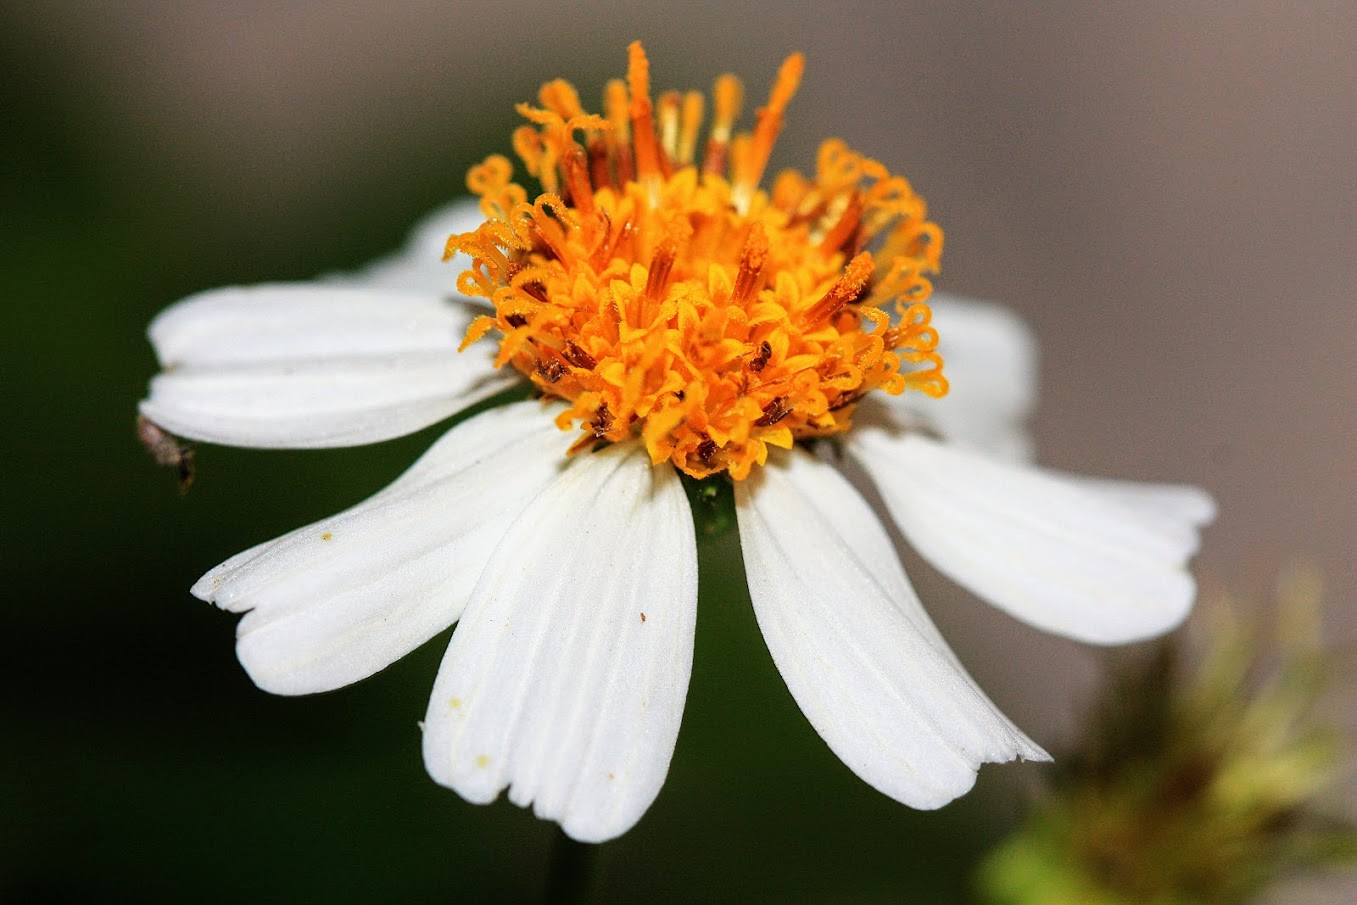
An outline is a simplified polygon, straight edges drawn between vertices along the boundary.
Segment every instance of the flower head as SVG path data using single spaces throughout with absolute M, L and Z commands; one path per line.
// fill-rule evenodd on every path
M 248 550 L 206 573 L 192 593 L 241 614 L 237 655 L 260 688 L 288 695 L 335 689 L 374 673 L 456 622 L 424 719 L 424 760 L 432 777 L 477 803 L 503 792 L 580 840 L 605 840 L 633 826 L 659 792 L 675 745 L 692 661 L 697 575 L 693 522 L 679 476 L 731 482 L 751 598 L 768 647 L 798 704 L 830 747 L 865 781 L 907 805 L 936 808 L 970 788 L 980 763 L 1047 756 L 994 707 L 949 650 L 915 596 L 880 518 L 888 518 L 933 565 L 1020 619 L 1085 641 L 1113 644 L 1158 634 L 1184 618 L 1195 592 L 1185 566 L 1214 507 L 1196 488 L 1097 481 L 1029 468 L 1022 422 L 1032 395 L 1032 343 L 1015 318 L 994 307 L 949 300 L 935 322 L 926 302 L 942 239 L 906 182 L 833 140 L 823 145 L 814 179 L 786 172 L 762 189 L 761 175 L 802 67 L 799 55 L 785 63 L 751 134 L 734 132 L 741 90 L 731 76 L 717 81 L 711 135 L 698 165 L 698 96 L 650 96 L 645 55 L 633 45 L 627 83 L 608 87 L 604 116 L 587 115 L 565 82 L 547 84 L 514 145 L 543 190 L 532 203 L 499 157 L 471 171 L 481 213 L 457 206 L 417 230 L 409 251 L 349 279 L 209 291 L 168 308 L 149 328 L 162 365 L 141 415 L 171 435 L 246 446 L 311 447 L 369 443 L 423 428 L 513 385 L 530 385 L 542 399 L 505 404 L 458 423 L 390 487 L 347 511 Z M 879 516 L 827 457 L 810 452 L 826 436 L 874 482 L 886 511 Z M 446 243 L 467 270 L 459 280 L 430 266 Z M 949 348 L 950 397 L 937 348 Z
M 1133 903 L 1237 903 L 1252 901 L 1274 882 L 1296 872 L 1350 864 L 1357 859 L 1357 825 L 1335 813 L 1325 799 L 1343 772 L 1346 744 L 1317 708 L 1345 662 L 1320 642 L 1322 592 L 1315 573 L 1295 569 L 1278 584 L 1276 637 L 1269 643 L 1257 619 L 1240 617 L 1233 602 L 1220 598 L 1204 610 L 1196 645 L 1175 636 L 1160 643 L 1150 658 L 1126 671 L 1101 703 L 1081 748 L 1066 761 L 1022 828 L 1002 843 L 984 863 L 980 878 L 988 901 L 1018 905 L 1065 902 L 1117 905 Z
M 791 170 L 781 174 L 768 192 L 759 183 L 804 65 L 800 54 L 786 60 L 752 134 L 731 135 L 743 91 L 732 75 L 716 81 L 714 119 L 703 159 L 696 159 L 703 95 L 670 92 L 660 97 L 657 136 L 647 60 L 638 41 L 631 46 L 628 82 L 612 81 L 606 91 L 607 116 L 587 114 L 570 84 L 556 80 L 542 87 L 539 107 L 519 106 L 530 123 L 515 134 L 517 152 L 545 190 L 531 204 L 504 157 L 494 156 L 471 171 L 468 181 L 488 221 L 447 244 L 475 262 L 457 283 L 466 295 L 489 299 L 496 311 L 473 322 L 469 342 L 496 328 L 502 334 L 496 365 L 512 364 L 546 395 L 570 402 L 559 421 L 584 427 L 583 444 L 642 439 L 653 463 L 667 461 L 698 479 L 724 471 L 739 480 L 767 461 L 767 449 L 847 431 L 857 402 L 874 388 L 898 395 L 908 386 L 938 397 L 947 392 L 926 300 L 941 251 L 941 234 L 907 181 L 834 139 L 823 143 L 813 180 Z

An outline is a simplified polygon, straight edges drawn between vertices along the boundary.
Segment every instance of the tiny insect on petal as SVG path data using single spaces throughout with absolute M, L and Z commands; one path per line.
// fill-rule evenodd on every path
M 136 426 L 139 442 L 153 457 L 157 465 L 175 469 L 178 475 L 179 489 L 181 495 L 186 494 L 193 482 L 195 477 L 193 448 L 180 440 L 143 415 L 138 415 Z

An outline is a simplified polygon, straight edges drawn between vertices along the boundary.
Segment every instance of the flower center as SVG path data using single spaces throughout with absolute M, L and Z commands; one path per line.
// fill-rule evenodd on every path
M 631 45 L 627 80 L 607 84 L 604 116 L 585 113 L 573 87 L 560 80 L 542 86 L 539 107 L 518 106 L 528 122 L 514 134 L 514 149 L 543 191 L 531 203 L 503 156 L 492 156 L 469 172 L 468 183 L 488 220 L 474 232 L 450 237 L 447 253 L 466 252 L 474 265 L 457 280 L 460 292 L 490 300 L 496 312 L 473 321 L 462 348 L 494 329 L 502 335 L 496 365 L 513 364 L 546 395 L 570 402 L 557 424 L 585 431 L 577 447 L 640 438 L 655 464 L 667 460 L 695 478 L 726 471 L 738 480 L 766 461 L 769 446 L 789 447 L 798 439 L 829 436 L 849 429 L 856 402 L 875 388 L 896 395 L 911 387 L 936 397 L 948 390 L 927 303 L 943 237 L 907 181 L 834 139 L 821 145 L 814 178 L 786 170 L 765 191 L 759 183 L 804 65 L 800 54 L 787 58 L 751 134 L 731 132 L 741 107 L 742 85 L 730 74 L 715 81 L 713 119 L 700 161 L 696 154 L 705 98 L 698 92 L 668 92 L 651 102 L 648 60 L 638 42 Z

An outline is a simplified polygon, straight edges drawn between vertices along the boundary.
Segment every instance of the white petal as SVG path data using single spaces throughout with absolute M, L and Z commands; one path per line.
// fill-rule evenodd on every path
M 1085 477 L 1081 476 L 1077 479 L 1087 487 L 1127 505 L 1153 512 L 1180 522 L 1195 526 L 1204 526 L 1214 521 L 1217 513 L 1217 506 L 1212 496 L 1201 488 L 1189 485 L 1164 484 Z
M 935 294 L 932 299 L 933 323 L 939 333 L 939 349 L 950 386 L 948 394 L 938 400 L 913 391 L 897 397 L 880 397 L 900 418 L 921 420 L 950 441 L 1021 462 L 1031 459 L 1033 444 L 1025 425 L 1036 397 L 1037 354 L 1035 341 L 1027 325 L 1008 308 L 995 304 Z
M 1125 487 L 1110 491 L 1084 479 L 995 460 L 914 434 L 896 435 L 870 428 L 855 433 L 847 446 L 874 480 L 891 515 L 913 546 L 938 569 L 986 600 L 1036 627 L 1083 641 L 1102 644 L 1124 643 L 1158 635 L 1178 625 L 1190 610 L 1196 586 L 1185 565 L 1199 545 L 1198 519 L 1181 516 L 1182 502 L 1153 489 L 1134 502 Z
M 433 212 L 418 223 L 412 231 L 406 245 L 399 251 L 377 261 L 354 273 L 332 278 L 340 281 L 395 290 L 457 296 L 456 283 L 458 275 L 472 265 L 466 256 L 459 254 L 445 262 L 443 256 L 448 238 L 453 235 L 472 231 L 486 220 L 476 199 L 460 199 Z
M 479 343 L 463 353 L 456 352 L 472 314 L 465 306 L 441 298 L 311 284 L 277 284 L 213 290 L 193 296 L 167 309 L 152 322 L 149 334 L 165 372 L 153 379 L 149 397 L 141 403 L 142 414 L 169 432 L 192 439 L 242 446 L 303 448 L 354 445 L 387 439 L 424 428 L 509 385 L 517 378 L 510 372 L 493 371 L 493 343 Z
M 528 507 L 510 529 L 482 575 L 440 669 L 424 724 L 425 765 L 433 778 L 475 803 L 489 803 L 508 785 L 510 800 L 562 825 L 571 838 L 597 843 L 629 830 L 658 794 L 673 752 L 690 675 L 697 589 L 695 540 L 686 496 L 671 466 L 652 467 L 640 444 L 624 444 L 576 457 L 562 475 Z
M 563 466 L 570 439 L 552 423 L 553 412 L 533 401 L 487 411 L 454 428 L 393 484 L 356 507 L 246 551 L 207 573 L 193 588 L 193 594 L 233 612 L 247 612 L 238 628 L 238 656 L 253 680 L 263 689 L 278 694 L 302 694 L 334 689 L 372 675 L 452 624 L 460 615 L 481 571 L 511 522 Z
M 736 484 L 736 501 L 740 536 L 755 613 L 768 647 L 795 700 L 831 749 L 861 778 L 890 797 L 916 808 L 937 808 L 969 790 L 980 763 L 1049 758 L 1008 721 L 966 674 L 924 612 L 900 565 L 888 537 L 865 502 L 832 467 L 797 449 Z

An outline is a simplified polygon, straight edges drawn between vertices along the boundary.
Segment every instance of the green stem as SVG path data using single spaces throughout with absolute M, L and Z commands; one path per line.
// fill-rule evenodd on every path
M 588 900 L 597 846 L 572 840 L 557 825 L 552 846 L 547 878 L 542 901 L 551 905 L 580 905 Z

